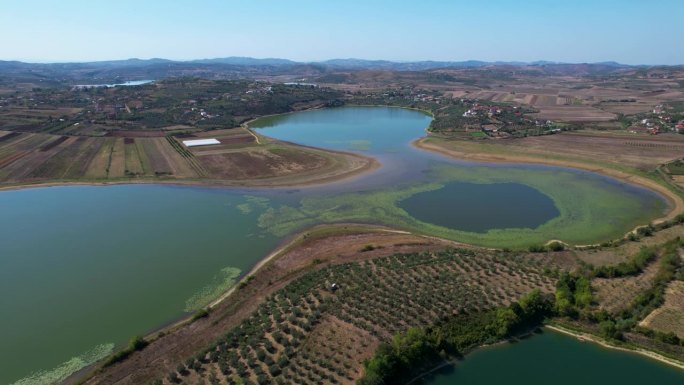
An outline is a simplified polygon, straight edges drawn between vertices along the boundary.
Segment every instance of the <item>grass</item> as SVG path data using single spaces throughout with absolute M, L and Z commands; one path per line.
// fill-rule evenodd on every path
M 537 169 L 532 172 L 527 168 L 485 167 L 441 167 L 432 171 L 436 182 L 418 185 L 409 185 L 392 189 L 368 192 L 343 194 L 330 197 L 305 197 L 299 206 L 282 206 L 270 209 L 259 218 L 259 225 L 276 235 L 281 236 L 318 223 L 353 222 L 386 224 L 412 231 L 481 246 L 494 247 L 524 248 L 556 239 L 572 244 L 594 243 L 620 237 L 637 225 L 645 223 L 662 211 L 664 203 L 657 199 L 646 199 L 634 194 L 626 193 L 623 188 L 594 175 L 567 171 Z M 560 212 L 559 216 L 534 229 L 494 229 L 484 233 L 476 233 L 451 229 L 419 221 L 397 206 L 398 202 L 418 193 L 439 189 L 451 181 L 461 181 L 473 183 L 497 183 L 510 182 L 521 183 L 532 187 L 551 198 Z M 483 215 L 497 215 L 483 211 Z
M 680 160 L 677 160 L 673 162 L 668 164 L 667 163 L 667 168 L 670 174 L 675 175 L 684 175 L 684 161 Z

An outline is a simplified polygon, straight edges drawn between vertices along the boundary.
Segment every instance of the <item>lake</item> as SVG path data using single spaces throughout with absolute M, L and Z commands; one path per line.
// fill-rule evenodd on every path
M 126 81 L 121 83 L 103 84 L 94 84 L 76 85 L 73 87 L 82 88 L 98 88 L 102 87 L 105 88 L 109 88 L 119 86 L 135 86 L 147 84 L 152 82 L 155 80 L 136 80 L 134 81 Z
M 545 329 L 542 334 L 514 343 L 506 343 L 476 350 L 454 365 L 438 372 L 423 382 L 424 385 L 497 385 L 504 384 L 545 385 L 549 384 L 560 385 L 603 385 L 608 384 L 637 385 L 648 384 L 671 385 L 684 383 L 684 371 L 644 357 L 635 353 L 611 350 L 590 342 L 581 342 L 573 337 Z
M 437 190 L 420 193 L 413 195 L 399 203 L 399 207 L 405 210 L 412 216 L 422 221 L 453 229 L 475 232 L 485 232 L 493 228 L 535 228 L 559 215 L 559 211 L 549 197 L 531 187 L 522 184 L 510 183 L 501 183 L 481 184 L 458 182 L 452 182 Z M 483 207 L 487 207 L 487 213 L 496 217 L 497 221 L 492 221 L 487 215 L 483 215 Z
M 0 192 L 1 219 L 0 224 L 0 301 L 1 359 L 0 384 L 38 384 L 54 382 L 103 357 L 135 335 L 142 335 L 172 322 L 210 303 L 293 233 L 316 224 L 343 222 L 377 223 L 481 245 L 524 245 L 554 238 L 578 243 L 612 238 L 663 213 L 664 200 L 652 192 L 588 172 L 555 167 L 499 165 L 455 161 L 411 147 L 410 142 L 424 135 L 431 118 L 418 111 L 379 107 L 370 108 L 352 107 L 296 113 L 266 118 L 253 125 L 262 134 L 306 145 L 361 153 L 378 158 L 383 166 L 366 175 L 321 186 L 274 189 L 203 188 L 160 185 L 75 186 L 35 188 Z M 438 218 L 435 208 L 457 214 L 458 218 Z M 430 200 L 438 205 L 421 211 L 419 207 Z M 521 212 L 529 212 L 530 218 L 520 218 Z

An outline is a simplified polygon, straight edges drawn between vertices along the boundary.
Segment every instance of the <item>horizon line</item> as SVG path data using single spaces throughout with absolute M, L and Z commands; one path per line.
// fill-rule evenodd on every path
M 629 64 L 613 60 L 591 61 L 561 61 L 541 59 L 527 61 L 523 60 L 506 60 L 502 59 L 492 60 L 471 59 L 455 60 L 422 59 L 410 60 L 376 59 L 370 59 L 355 57 L 338 57 L 326 59 L 310 60 L 297 60 L 280 57 L 229 56 L 218 56 L 216 57 L 211 57 L 187 59 L 172 59 L 161 57 L 149 57 L 145 58 L 137 57 L 131 57 L 123 59 L 71 60 L 60 61 L 25 59 L 0 59 L 0 62 L 16 62 L 26 64 L 79 64 L 113 62 L 162 60 L 172 62 L 191 63 L 189 62 L 229 59 L 277 60 L 289 61 L 295 64 L 318 64 L 338 60 L 354 60 L 372 62 L 385 62 L 397 64 L 427 63 L 431 62 L 442 63 L 455 63 L 478 62 L 490 64 L 521 64 L 525 65 L 544 64 L 615 64 L 623 66 L 638 67 L 643 67 L 662 66 L 671 67 L 684 66 L 684 63 L 676 64 L 665 64 L 661 63 L 653 64 Z

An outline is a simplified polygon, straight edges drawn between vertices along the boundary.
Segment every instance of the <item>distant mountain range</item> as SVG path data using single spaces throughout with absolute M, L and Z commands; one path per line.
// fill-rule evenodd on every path
M 492 62 L 475 60 L 461 61 L 430 61 L 398 62 L 385 60 L 345 59 L 335 59 L 313 62 L 300 62 L 277 58 L 226 57 L 221 58 L 178 61 L 159 58 L 67 63 L 28 63 L 17 61 L 0 61 L 0 85 L 20 82 L 45 85 L 97 83 L 106 83 L 130 80 L 155 79 L 188 76 L 215 79 L 259 78 L 285 75 L 293 77 L 314 79 L 331 74 L 342 72 L 369 71 L 428 71 L 444 69 L 487 69 L 509 71 L 517 69 L 540 71 L 547 74 L 562 75 L 606 74 L 633 68 L 649 68 L 654 66 L 633 66 L 612 62 L 590 63 L 564 63 L 545 61 L 526 62 L 510 61 L 498 61 Z
M 287 59 L 273 58 L 226 57 L 224 58 L 201 59 L 181 61 L 158 58 L 146 59 L 133 58 L 125 60 L 82 62 L 50 63 L 31 63 L 16 61 L 0 61 L 0 69 L 10 66 L 16 68 L 30 66 L 46 67 L 51 66 L 66 68 L 99 66 L 122 67 L 136 67 L 166 64 L 218 64 L 238 66 L 285 66 L 308 65 L 321 65 L 341 69 L 376 69 L 399 70 L 424 70 L 440 68 L 459 68 L 480 67 L 496 65 L 523 66 L 533 65 L 534 66 L 564 64 L 593 64 L 616 67 L 635 67 L 611 61 L 594 63 L 569 63 L 546 61 L 523 62 L 519 61 L 482 61 L 478 60 L 456 61 L 419 61 L 403 62 L 384 60 L 371 60 L 351 58 L 309 62 L 298 62 Z

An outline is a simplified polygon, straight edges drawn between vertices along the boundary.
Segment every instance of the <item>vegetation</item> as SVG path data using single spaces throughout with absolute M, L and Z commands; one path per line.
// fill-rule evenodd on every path
M 569 317 L 593 325 L 601 336 L 610 340 L 622 341 L 627 339 L 627 334 L 635 332 L 668 344 L 680 345 L 682 340 L 668 332 L 659 332 L 639 325 L 640 321 L 664 303 L 665 292 L 669 284 L 681 276 L 682 264 L 679 249 L 684 243 L 679 236 L 661 244 L 642 248 L 629 260 L 616 265 L 599 267 L 585 266 L 580 275 L 562 274 L 558 282 L 556 296 L 556 308 L 559 315 Z M 648 285 L 634 294 L 633 299 L 624 298 L 625 305 L 619 312 L 611 312 L 601 308 L 606 305 L 592 297 L 591 278 L 605 279 L 639 279 L 652 264 L 657 264 L 651 278 L 644 282 Z
M 26 110 L 23 98 L 31 98 L 35 108 L 29 108 L 23 117 L 11 113 L 12 119 L 3 119 L 0 129 L 59 134 L 101 136 L 113 131 L 149 130 L 154 131 L 164 127 L 175 126 L 181 128 L 175 133 L 202 131 L 210 129 L 235 127 L 246 121 L 260 116 L 287 112 L 307 107 L 325 105 L 341 98 L 343 93 L 326 88 L 300 87 L 246 80 L 234 81 L 191 78 L 179 78 L 160 81 L 150 84 L 132 87 L 36 89 L 26 94 L 4 99 L 5 108 Z
M 358 92 L 347 96 L 346 103 L 356 105 L 384 105 L 418 109 L 428 112 L 434 117 L 428 129 L 436 134 L 467 139 L 471 138 L 502 137 L 520 137 L 549 134 L 568 129 L 568 125 L 561 126 L 529 118 L 527 114 L 538 112 L 534 109 L 508 103 L 495 102 L 487 100 L 446 97 L 439 92 L 411 87 L 388 88 L 380 92 Z
M 629 194 L 599 177 L 565 171 L 536 170 L 533 174 L 524 169 L 479 167 L 442 167 L 435 170 L 433 177 L 436 183 L 396 186 L 389 190 L 344 194 L 333 196 L 304 198 L 299 206 L 283 206 L 270 209 L 259 218 L 259 226 L 276 235 L 284 235 L 317 223 L 353 222 L 370 223 L 384 223 L 422 233 L 482 246 L 527 249 L 532 245 L 540 245 L 560 235 L 562 241 L 572 244 L 584 244 L 604 241 L 608 239 L 621 237 L 636 225 L 645 222 L 661 211 L 663 203 L 657 199 L 648 200 L 651 206 L 644 204 L 643 197 Z M 551 198 L 560 212 L 559 216 L 534 229 L 495 229 L 482 233 L 477 233 L 446 228 L 417 220 L 398 207 L 398 202 L 415 194 L 439 189 L 451 180 L 472 183 L 521 183 L 532 187 Z M 552 243 L 546 247 L 541 247 L 536 251 L 565 247 L 560 243 Z M 604 218 L 612 218 L 615 223 L 608 223 Z
M 113 365 L 119 362 L 124 360 L 137 351 L 144 349 L 144 348 L 150 343 L 143 338 L 139 336 L 135 336 L 129 340 L 127 347 L 117 352 L 106 359 L 103 365 L 105 367 Z
M 457 357 L 477 346 L 498 341 L 539 325 L 541 321 L 552 313 L 552 300 L 537 289 L 508 306 L 478 313 L 453 315 L 425 329 L 410 328 L 407 332 L 395 335 L 391 342 L 381 345 L 374 357 L 364 363 L 364 377 L 356 382 L 360 385 L 401 384 L 414 377 L 423 370 L 431 367 L 449 357 Z
M 402 254 L 331 266 L 312 265 L 312 271 L 294 280 L 271 296 L 247 319 L 205 350 L 190 358 L 160 381 L 164 383 L 192 383 L 213 373 L 219 381 L 230 383 L 285 383 L 314 384 L 321 381 L 325 383 L 348 383 L 357 379 L 359 358 L 370 358 L 380 342 L 389 342 L 394 334 L 408 332 L 412 326 L 411 336 L 428 333 L 432 338 L 441 334 L 448 353 L 465 352 L 467 345 L 477 344 L 487 336 L 509 335 L 524 327 L 541 321 L 541 313 L 550 309 L 550 305 L 539 305 L 542 299 L 546 302 L 554 284 L 551 278 L 542 274 L 543 266 L 553 265 L 553 260 L 531 260 L 514 253 L 502 254 L 462 249 L 448 249 L 437 253 Z M 484 330 L 461 331 L 458 320 L 479 320 L 477 325 L 490 325 Z M 336 290 L 331 289 L 332 282 L 338 286 Z M 519 298 L 518 305 L 510 305 Z M 404 316 L 396 314 L 399 308 Z

